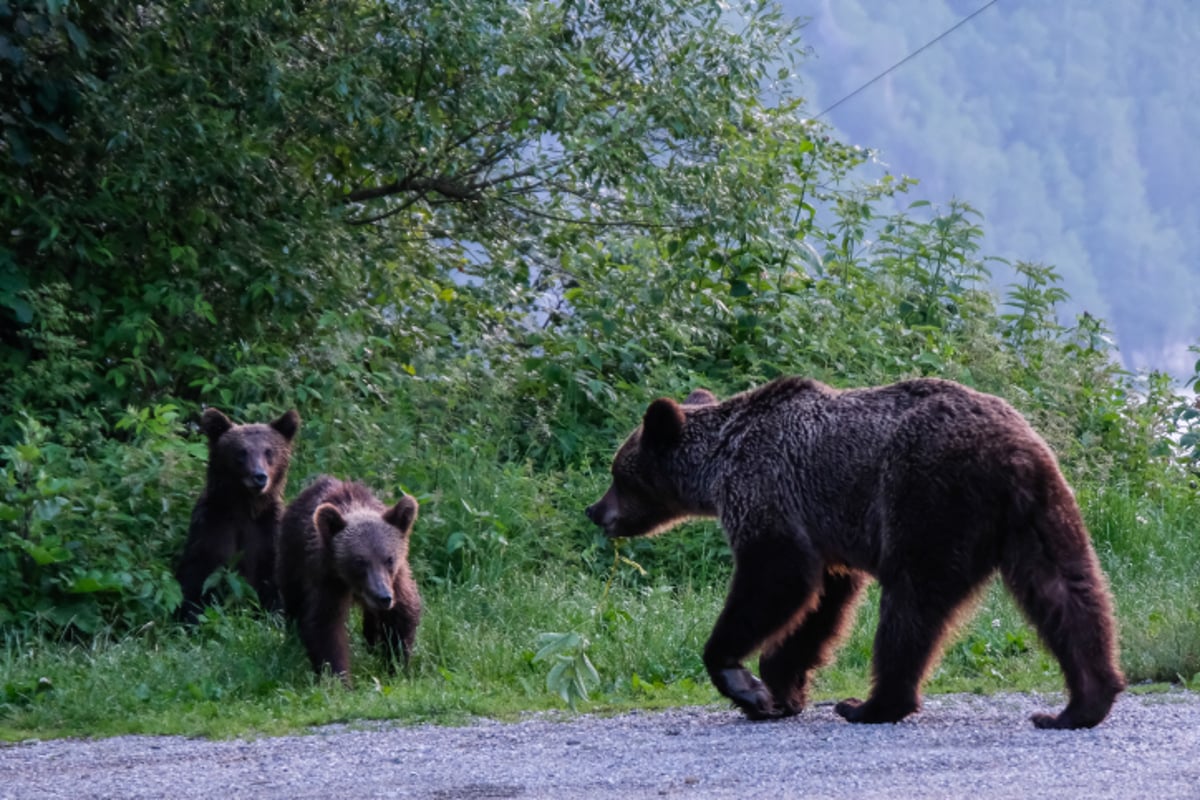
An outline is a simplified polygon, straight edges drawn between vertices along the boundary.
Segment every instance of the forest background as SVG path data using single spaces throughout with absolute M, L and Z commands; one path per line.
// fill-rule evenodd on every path
M 730 575 L 729 555 L 715 523 L 693 523 L 660 540 L 605 543 L 581 513 L 606 487 L 608 459 L 651 399 L 705 386 L 725 395 L 792 372 L 851 387 L 935 374 L 1007 397 L 1053 445 L 1077 492 L 1119 605 L 1125 670 L 1134 681 L 1196 683 L 1200 668 L 1196 466 L 1200 415 L 1187 394 L 1197 371 L 1128 373 L 1101 314 L 1074 314 L 1057 270 L 1037 246 L 1006 259 L 985 252 L 985 223 L 967 194 L 931 201 L 819 120 L 805 95 L 806 35 L 773 2 L 509 2 L 502 0 L 116 3 L 0 2 L 0 159 L 0 479 L 0 624 L 3 630 L 0 736 L 132 731 L 230 733 L 367 717 L 435 718 L 569 705 L 590 707 L 715 701 L 698 656 Z M 293 406 L 303 415 L 288 496 L 322 471 L 367 482 L 385 499 L 407 490 L 422 502 L 411 556 L 427 605 L 414 662 L 398 676 L 371 654 L 355 651 L 356 690 L 314 677 L 283 622 L 257 614 L 235 574 L 218 574 L 226 600 L 191 631 L 170 622 L 180 592 L 171 575 L 203 477 L 206 451 L 194 421 L 209 404 L 242 421 L 264 421 Z M 1058 669 L 1004 597 L 993 591 L 932 678 L 933 689 L 1060 688 Z M 822 676 L 818 696 L 864 692 L 875 611 L 869 602 L 839 661 Z
M 1190 143 L 1200 91 L 1192 77 L 1200 72 L 1200 10 L 1181 0 L 1144 5 L 1068 0 L 1049 7 L 1023 0 L 903 0 L 886 3 L 787 0 L 785 13 L 810 20 L 803 33 L 812 55 L 798 67 L 812 108 L 820 111 L 835 106 L 823 117 L 851 141 L 869 145 L 892 172 L 920 176 L 919 195 L 935 201 L 956 196 L 966 198 L 987 217 L 986 251 L 1009 259 L 1032 258 L 1054 265 L 1071 297 L 1061 305 L 1069 318 L 1085 310 L 1106 320 L 1113 330 L 1123 364 L 1131 369 L 1159 368 L 1184 379 L 1195 361 L 1188 351 L 1200 332 L 1199 200 L 1193 188 L 1200 177 L 1200 155 Z M 834 104 L 949 29 L 951 33 L 845 103 Z

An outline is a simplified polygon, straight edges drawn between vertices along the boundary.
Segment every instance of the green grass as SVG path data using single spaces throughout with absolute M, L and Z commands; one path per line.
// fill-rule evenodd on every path
M 547 686 L 548 663 L 535 661 L 539 633 L 578 632 L 601 680 L 577 710 L 602 712 L 690 704 L 727 705 L 710 686 L 699 658 L 703 644 L 722 605 L 729 566 L 714 525 L 696 524 L 623 550 L 648 568 L 645 576 L 621 561 L 611 572 L 612 552 L 580 535 L 566 538 L 578 545 L 574 560 L 563 557 L 564 548 L 521 543 L 537 525 L 508 528 L 515 515 L 493 517 L 451 509 L 467 518 L 439 524 L 431 509 L 428 535 L 441 547 L 461 525 L 468 525 L 474 550 L 457 549 L 439 576 L 426 570 L 423 581 L 426 611 L 410 668 L 395 675 L 352 634 L 354 689 L 312 675 L 297 639 L 280 620 L 237 611 L 212 615 L 196 630 L 156 622 L 121 637 L 101 636 L 80 644 L 8 632 L 0 654 L 0 740 L 150 733 L 226 737 L 303 731 L 314 725 L 363 720 L 457 723 L 478 715 L 509 719 L 527 712 L 567 708 Z M 1116 598 L 1121 627 L 1122 663 L 1131 681 L 1173 681 L 1200 685 L 1200 548 L 1198 503 L 1157 500 L 1118 491 L 1083 497 L 1085 511 Z M 1061 674 L 998 584 L 992 584 L 926 684 L 928 693 L 1061 690 Z M 814 686 L 814 701 L 864 695 L 868 688 L 871 641 L 877 620 L 878 590 L 872 587 L 836 662 L 821 672 Z M 549 514 L 532 499 L 507 499 L 526 513 Z
M 1155 498 L 1123 491 L 1110 491 L 1086 503 L 1089 526 L 1115 595 L 1120 626 L 1123 666 L 1132 680 L 1200 682 L 1200 496 L 1165 493 Z
M 161 732 L 213 736 L 299 731 L 313 725 L 369 719 L 459 722 L 473 715 L 510 718 L 522 712 L 563 707 L 559 698 L 546 689 L 546 665 L 533 662 L 538 633 L 571 630 L 585 632 L 589 655 L 600 667 L 605 684 L 588 709 L 598 710 L 708 702 L 715 699 L 699 662 L 699 650 L 720 600 L 719 592 L 663 587 L 611 592 L 604 612 L 597 609 L 604 581 L 517 575 L 488 588 L 445 586 L 426 595 L 427 613 L 418 634 L 419 645 L 408 669 L 391 675 L 384 661 L 362 646 L 361 637 L 352 636 L 354 689 L 345 689 L 335 680 L 313 676 L 298 640 L 278 618 L 264 620 L 247 613 L 210 616 L 196 631 L 152 626 L 117 640 L 98 639 L 87 645 L 9 641 L 2 655 L 6 702 L 0 702 L 0 739 Z

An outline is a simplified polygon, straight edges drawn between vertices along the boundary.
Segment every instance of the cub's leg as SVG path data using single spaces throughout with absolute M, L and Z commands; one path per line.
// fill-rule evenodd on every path
M 215 599 L 212 590 L 205 591 L 203 587 L 209 576 L 218 569 L 232 562 L 235 550 L 231 536 L 221 529 L 207 530 L 197 528 L 191 531 L 176 571 L 176 577 L 181 587 L 182 603 L 175 613 L 178 620 L 194 625 L 202 610 Z
M 277 511 L 255 521 L 254 529 L 250 531 L 243 546 L 243 553 L 239 566 L 241 573 L 254 588 L 261 608 L 268 612 L 280 611 L 282 604 L 279 589 L 276 580 L 276 540 L 279 527 L 279 515 Z
M 363 633 L 368 646 L 381 648 L 387 656 L 392 667 L 399 663 L 407 667 L 415 635 L 417 624 L 413 614 L 409 609 L 397 605 L 391 609 L 384 611 L 363 609 Z
M 298 621 L 298 630 L 315 672 L 320 673 L 327 664 L 334 675 L 338 676 L 348 688 L 352 685 L 349 669 L 349 646 L 346 622 L 349 611 L 349 600 L 324 604 L 319 600 L 310 604 Z

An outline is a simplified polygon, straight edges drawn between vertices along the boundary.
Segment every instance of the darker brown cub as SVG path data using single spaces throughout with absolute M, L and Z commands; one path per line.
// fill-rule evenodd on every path
M 1005 401 L 944 380 L 920 379 L 877 388 L 838 391 L 810 379 L 782 378 L 723 402 L 701 389 L 681 405 L 669 399 L 656 400 L 613 460 L 611 487 L 586 513 L 610 537 L 640 536 L 660 531 L 689 516 L 718 517 L 733 550 L 734 572 L 726 603 L 704 650 L 704 662 L 715 686 L 754 720 L 792 715 L 804 708 L 810 673 L 832 655 L 871 576 L 881 583 L 881 608 L 873 655 L 873 686 L 868 700 L 843 700 L 835 710 L 849 722 L 895 722 L 920 709 L 920 687 L 955 617 L 997 570 L 1065 674 L 1070 703 L 1058 715 L 1036 714 L 1032 722 L 1040 728 L 1090 728 L 1104 719 L 1125 682 L 1116 662 L 1115 624 L 1107 586 L 1072 494 L 1044 440 Z M 759 649 L 761 682 L 741 662 Z
M 383 646 L 393 659 L 401 658 L 407 663 L 421 614 L 421 601 L 407 561 L 409 539 L 419 509 L 415 499 L 405 494 L 391 509 L 385 506 L 363 485 L 321 476 L 287 507 L 279 533 L 277 575 L 286 616 L 295 622 L 314 669 L 319 672 L 327 665 L 350 686 L 347 622 L 352 601 L 362 605 L 363 632 L 369 646 Z
M 210 443 L 206 484 L 194 508 L 186 543 L 175 573 L 184 599 L 176 615 L 185 622 L 194 622 L 201 609 L 213 600 L 213 591 L 203 588 L 210 575 L 220 566 L 232 566 L 253 587 L 263 608 L 274 611 L 279 605 L 274 580 L 274 552 L 276 535 L 283 508 L 283 496 L 293 441 L 301 421 L 296 411 L 292 409 L 270 424 L 235 425 L 216 408 L 206 409 L 199 425 Z

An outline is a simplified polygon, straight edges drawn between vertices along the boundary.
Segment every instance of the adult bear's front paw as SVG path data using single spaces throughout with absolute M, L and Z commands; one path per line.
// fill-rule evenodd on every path
M 766 685 L 745 668 L 732 668 L 719 671 L 714 677 L 714 682 L 719 690 L 733 701 L 751 721 L 774 719 L 793 714 L 778 705 Z

